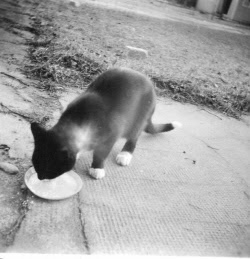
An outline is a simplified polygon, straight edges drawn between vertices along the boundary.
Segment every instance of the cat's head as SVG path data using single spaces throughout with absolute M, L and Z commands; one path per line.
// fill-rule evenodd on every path
M 34 150 L 32 158 L 32 162 L 40 180 L 47 179 L 53 179 L 68 171 L 72 169 L 75 163 L 76 159 L 75 154 L 71 151 L 64 145 L 62 140 L 52 131 L 48 130 L 48 131 L 36 123 L 31 123 L 31 130 L 34 137 Z

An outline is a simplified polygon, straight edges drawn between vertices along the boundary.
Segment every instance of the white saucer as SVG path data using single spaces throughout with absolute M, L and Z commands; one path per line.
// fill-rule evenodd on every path
M 81 178 L 75 172 L 71 170 L 56 178 L 51 180 L 39 180 L 36 172 L 35 170 L 32 166 L 25 174 L 24 179 L 25 183 L 32 193 L 39 197 L 50 200 L 59 200 L 68 198 L 74 195 L 80 191 L 82 187 L 83 184 Z

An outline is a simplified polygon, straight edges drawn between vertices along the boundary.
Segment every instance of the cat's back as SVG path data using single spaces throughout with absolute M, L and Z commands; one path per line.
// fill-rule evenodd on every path
M 66 117 L 71 121 L 73 120 L 79 124 L 90 122 L 95 125 L 99 125 L 102 130 L 101 135 L 108 135 L 112 132 L 121 136 L 127 136 L 136 129 L 142 128 L 153 112 L 155 106 L 156 98 L 153 85 L 150 79 L 146 76 L 136 71 L 126 68 L 114 68 L 108 70 L 97 77 L 90 85 L 87 90 L 69 105 L 60 120 L 64 122 Z
M 139 93 L 143 94 L 149 92 L 153 92 L 153 85 L 150 79 L 146 76 L 134 70 L 127 68 L 113 68 L 108 70 L 102 74 L 95 80 L 93 82 L 89 87 L 87 91 L 92 92 L 92 91 L 100 93 L 105 96 L 105 95 L 109 96 L 111 94 L 112 97 L 118 96 L 123 94 L 127 95 Z
M 136 71 L 126 68 L 115 68 L 106 71 L 94 80 L 86 92 L 99 96 L 103 103 L 105 108 L 106 119 L 111 128 L 119 130 L 122 136 L 127 136 L 137 128 L 141 128 L 151 115 L 154 109 L 156 100 L 153 84 L 148 77 Z

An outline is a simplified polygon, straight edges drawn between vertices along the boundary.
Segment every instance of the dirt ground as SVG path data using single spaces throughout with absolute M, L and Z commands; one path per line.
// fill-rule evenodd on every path
M 192 103 L 198 105 L 204 105 L 232 116 L 239 117 L 242 113 L 249 112 L 250 106 L 250 72 L 249 67 L 250 47 L 250 31 L 248 27 L 235 23 L 220 20 L 216 18 L 212 19 L 207 15 L 203 15 L 192 9 L 187 9 L 169 5 L 162 1 L 104 1 L 79 1 L 80 6 L 69 5 L 68 2 L 44 1 L 36 3 L 36 17 L 43 20 L 42 25 L 48 30 L 52 25 L 52 32 L 56 32 L 55 48 L 44 54 L 44 58 L 61 51 L 61 55 L 73 56 L 79 53 L 105 67 L 118 66 L 127 66 L 138 70 L 160 81 L 165 83 L 161 94 L 169 96 L 175 100 Z M 143 61 L 129 58 L 126 46 L 142 48 L 148 51 L 148 58 Z M 61 73 L 62 65 L 54 60 L 45 61 L 50 65 L 49 72 Z M 44 48 L 38 46 L 36 54 L 44 52 Z M 50 39 L 49 35 L 42 35 L 39 40 Z M 52 79 L 60 84 L 65 84 L 65 80 Z M 43 75 L 38 73 L 42 80 L 48 79 Z M 71 72 L 75 72 L 75 68 L 71 66 Z
M 167 4 L 162 1 L 113 1 L 97 0 L 95 1 L 81 1 L 84 3 L 95 3 L 95 6 L 106 6 L 108 10 L 104 11 L 96 10 L 91 12 L 86 6 L 83 7 L 89 15 L 78 18 L 76 15 L 75 21 L 70 21 L 74 27 L 78 25 L 84 32 L 84 43 L 90 36 L 91 32 L 82 27 L 81 24 L 87 24 L 87 28 L 95 28 L 99 27 L 98 33 L 91 40 L 91 44 L 94 48 L 102 50 L 109 44 L 109 39 L 114 38 L 116 43 L 115 47 L 111 42 L 111 47 L 118 48 L 114 52 L 124 53 L 124 46 L 129 45 L 144 48 L 149 51 L 150 55 L 149 59 L 144 62 L 141 69 L 148 74 L 160 74 L 172 79 L 177 79 L 195 81 L 199 81 L 199 83 L 212 84 L 215 88 L 240 88 L 244 86 L 246 91 L 249 92 L 250 72 L 249 68 L 250 48 L 250 28 L 237 26 L 216 19 L 211 21 L 208 16 L 202 15 L 196 11 L 188 9 L 175 7 Z M 126 17 L 122 16 L 119 12 L 114 12 L 114 9 L 132 11 L 132 13 L 127 13 Z M 127 64 L 127 60 L 119 60 L 118 63 Z M 134 13 L 138 14 L 136 18 L 132 15 Z M 88 22 L 88 16 L 93 18 Z M 77 12 L 82 11 L 80 6 Z M 158 19 L 151 19 L 147 17 L 153 17 Z M 133 65 L 138 69 L 138 64 Z
M 144 215 L 144 210 L 140 211 L 138 218 L 134 216 L 133 209 L 143 207 L 141 200 L 146 201 L 146 210 L 158 199 L 154 194 L 159 185 L 148 185 L 150 196 L 147 200 L 147 191 L 140 188 L 139 199 L 134 202 L 133 197 L 140 185 L 140 160 L 156 159 L 148 169 L 145 163 L 143 170 L 149 174 L 143 177 L 149 178 L 149 183 L 164 179 L 165 162 L 162 174 L 158 175 L 153 163 L 158 164 L 160 158 L 156 156 L 162 151 L 152 139 L 142 141 L 142 145 L 138 152 L 138 163 L 131 169 L 139 172 L 138 183 L 133 177 L 133 172 L 127 171 L 131 178 L 123 192 L 119 192 L 124 180 L 121 170 L 111 166 L 111 172 L 121 174 L 121 180 L 109 178 L 100 185 L 83 176 L 87 187 L 80 195 L 68 200 L 57 203 L 48 203 L 35 197 L 22 186 L 24 173 L 31 165 L 31 156 L 33 149 L 33 141 L 30 129 L 30 121 L 42 122 L 48 127 L 53 125 L 67 105 L 82 89 L 67 87 L 63 84 L 53 92 L 40 89 L 40 81 L 33 77 L 29 78 L 20 70 L 29 63 L 30 41 L 38 36 L 33 26 L 37 16 L 45 17 L 42 22 L 45 27 L 52 21 L 60 44 L 71 45 L 91 59 L 109 66 L 113 64 L 131 67 L 151 75 L 162 75 L 173 80 L 189 80 L 205 88 L 239 90 L 245 95 L 249 93 L 250 72 L 249 60 L 250 54 L 249 31 L 246 27 L 221 21 L 210 21 L 207 16 L 203 16 L 192 10 L 166 6 L 162 1 L 119 1 L 119 10 L 115 10 L 118 2 L 110 0 L 108 8 L 103 8 L 98 1 L 84 1 L 84 5 L 77 7 L 66 2 L 49 1 L 9 0 L 1 0 L 0 5 L 0 84 L 1 88 L 0 101 L 0 145 L 5 144 L 10 148 L 8 152 L 0 151 L 0 161 L 6 161 L 16 165 L 21 172 L 16 175 L 8 175 L 0 170 L 0 252 L 20 250 L 44 252 L 57 250 L 62 252 L 89 253 L 89 248 L 78 241 L 87 239 L 80 233 L 85 216 L 89 216 L 86 225 L 93 251 L 112 251 L 112 242 L 116 242 L 117 229 L 113 228 L 112 209 L 108 206 L 98 212 L 99 207 L 94 205 L 97 211 L 87 204 L 89 198 L 98 204 L 106 198 L 109 205 L 113 203 L 128 214 L 124 221 L 119 222 L 121 214 L 114 221 L 121 236 L 128 231 L 126 224 L 137 230 L 135 239 L 141 235 L 144 226 L 139 219 Z M 169 118 L 184 116 L 183 120 L 189 128 L 187 149 L 194 157 L 203 154 L 204 145 L 207 149 L 205 153 L 211 155 L 218 166 L 210 176 L 208 172 L 215 168 L 210 166 L 207 157 L 201 158 L 208 168 L 202 169 L 202 164 L 196 169 L 192 169 L 194 158 L 187 158 L 183 164 L 176 163 L 175 154 L 165 150 L 171 158 L 171 166 L 180 168 L 183 175 L 179 175 L 174 171 L 169 173 L 171 179 L 181 177 L 188 182 L 190 176 L 185 174 L 185 167 L 193 174 L 191 181 L 202 181 L 199 177 L 201 171 L 209 186 L 211 177 L 216 185 L 218 180 L 222 187 L 226 182 L 226 188 L 220 192 L 220 187 L 213 186 L 214 201 L 208 203 L 207 212 L 217 204 L 217 192 L 221 195 L 226 213 L 232 213 L 233 226 L 226 222 L 218 240 L 223 237 L 223 231 L 229 235 L 230 242 L 222 245 L 223 249 L 214 250 L 222 255 L 226 248 L 234 238 L 230 231 L 237 234 L 237 247 L 225 255 L 249 255 L 249 250 L 246 245 L 249 231 L 249 204 L 249 178 L 247 173 L 249 145 L 249 116 L 243 116 L 240 122 L 210 110 L 203 110 L 170 102 L 165 105 L 163 112 L 169 104 Z M 149 57 L 143 61 L 127 59 L 126 48 L 127 44 L 149 50 Z M 183 134 L 173 137 L 173 143 L 166 139 L 158 138 L 159 144 L 163 141 L 174 150 L 179 145 L 178 157 L 183 159 L 182 140 Z M 107 226 L 102 223 L 107 218 L 112 219 L 109 226 L 101 234 L 105 244 L 100 248 L 94 239 L 98 237 L 98 229 Z M 202 235 L 192 235 L 192 223 L 188 228 L 186 237 L 207 239 L 198 225 L 196 231 Z M 123 202 L 109 199 L 109 192 L 118 197 L 121 193 Z M 228 161 L 242 160 L 241 166 L 232 162 L 228 179 Z M 144 242 L 153 242 L 154 236 L 150 239 L 151 232 L 145 232 Z M 65 228 L 53 224 L 63 221 L 70 222 L 73 218 L 73 225 L 65 224 Z M 217 137 L 213 137 L 213 125 L 222 130 Z M 163 232 L 157 223 L 151 231 L 157 236 L 157 231 Z M 160 198 L 165 198 L 165 187 L 161 182 Z M 210 227 L 209 237 L 217 236 L 217 230 Z M 181 209 L 176 201 L 173 206 L 173 220 L 177 209 Z M 206 202 L 205 196 L 201 195 L 201 200 L 197 204 L 202 207 Z M 220 149 L 229 153 L 226 159 L 218 153 Z M 117 243 L 117 250 L 126 251 L 124 244 Z M 168 195 L 172 198 L 173 183 L 170 181 Z M 127 197 L 133 184 L 133 190 L 129 197 L 134 203 L 128 204 Z M 129 235 L 126 242 L 137 251 Z M 166 221 L 164 211 L 159 210 L 164 217 L 158 218 L 159 222 Z M 146 149 L 150 143 L 154 149 L 152 155 Z M 222 179 L 218 179 L 220 170 L 226 169 Z M 189 191 L 184 190 L 180 199 L 184 200 Z M 152 221 L 157 213 L 158 208 L 151 213 Z M 244 219 L 244 224 L 239 223 L 237 215 Z M 48 242 L 58 240 L 62 240 L 61 244 Z M 230 134 L 223 135 L 227 129 L 231 129 Z M 231 199 L 237 209 L 230 207 Z M 81 211 L 86 213 L 81 214 L 82 221 L 77 217 Z M 193 189 L 192 197 L 198 197 Z M 210 124 L 209 116 L 215 120 Z M 31 228 L 30 223 L 35 224 L 36 228 Z M 44 228 L 41 235 L 40 230 L 41 224 Z M 217 215 L 211 212 L 211 219 Z M 210 134 L 203 139 L 206 131 Z M 102 188 L 106 190 L 106 195 L 102 193 Z M 90 194 L 94 188 L 98 192 Z M 223 221 L 224 210 L 220 215 Z M 47 216 L 40 217 L 45 211 Z M 108 1 L 102 1 L 106 7 Z M 225 143 L 225 137 L 231 140 Z M 195 150 L 196 144 L 201 149 Z M 134 217 L 139 222 L 132 222 Z M 198 134 L 195 139 L 192 134 Z M 102 212 L 108 213 L 103 217 Z

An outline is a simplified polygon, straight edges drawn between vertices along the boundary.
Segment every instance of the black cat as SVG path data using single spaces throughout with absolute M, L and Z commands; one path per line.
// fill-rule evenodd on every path
M 130 163 L 137 141 L 142 131 L 153 134 L 161 132 L 165 132 L 181 126 L 180 122 L 176 122 L 165 124 L 153 124 L 151 118 L 155 109 L 156 101 L 156 97 L 153 85 L 149 78 L 138 72 L 125 68 L 115 68 L 107 71 L 100 75 L 96 80 L 92 82 L 88 89 L 71 103 L 68 106 L 55 126 L 47 131 L 36 123 L 31 123 L 31 128 L 35 141 L 35 145 L 32 162 L 40 180 L 45 179 L 52 179 L 72 169 L 76 161 L 77 154 L 82 150 L 93 150 L 93 159 L 89 174 L 96 179 L 105 177 L 104 162 L 116 141 L 120 138 L 125 138 L 126 142 L 121 152 L 117 157 L 116 160 L 119 165 L 126 166 Z

